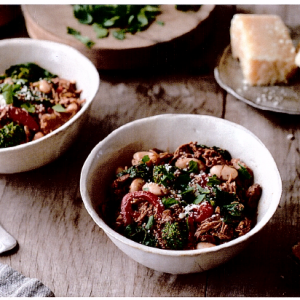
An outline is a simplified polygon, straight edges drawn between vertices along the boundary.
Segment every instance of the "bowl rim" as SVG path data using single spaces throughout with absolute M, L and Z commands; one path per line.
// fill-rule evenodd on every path
M 85 207 L 96 224 L 110 237 L 112 237 L 122 243 L 138 250 L 154 254 L 158 254 L 164 256 L 168 256 L 179 257 L 177 256 L 191 257 L 206 253 L 215 253 L 242 243 L 250 239 L 268 223 L 277 210 L 282 194 L 282 180 L 276 163 L 272 155 L 260 139 L 249 130 L 243 126 L 225 119 L 213 116 L 205 115 L 183 114 L 169 113 L 171 114 L 162 114 L 138 119 L 123 125 L 113 131 L 96 145 L 88 156 L 82 168 L 80 176 L 80 190 L 82 199 Z M 254 138 L 268 152 L 276 170 L 277 180 L 276 184 L 278 191 L 276 198 L 277 200 L 272 202 L 264 217 L 246 234 L 223 244 L 208 248 L 189 250 L 176 250 L 162 249 L 146 246 L 133 241 L 118 233 L 109 226 L 104 221 L 90 205 L 91 200 L 87 191 L 86 184 L 88 172 L 100 147 L 108 140 L 113 138 L 122 130 L 127 127 L 138 124 L 142 122 L 146 122 L 150 119 L 164 118 L 169 116 L 184 117 L 182 118 L 189 117 L 205 119 L 211 119 L 218 120 L 220 122 L 226 123 L 243 131 Z
M 41 40 L 29 38 L 18 38 L 6 39 L 0 40 L 0 47 L 7 45 L 18 45 L 22 44 L 27 46 L 31 44 L 51 46 L 53 48 L 57 47 L 64 48 L 64 52 L 72 52 L 76 54 L 83 61 L 85 61 L 85 64 L 89 65 L 91 72 L 95 72 L 96 84 L 97 87 L 90 97 L 89 101 L 86 102 L 82 105 L 80 110 L 74 116 L 61 126 L 50 133 L 38 139 L 22 144 L 11 147 L 5 148 L 0 148 L 0 153 L 12 153 L 15 151 L 23 150 L 21 149 L 32 146 L 45 140 L 49 139 L 53 136 L 59 134 L 59 132 L 63 131 L 83 115 L 88 108 L 89 108 L 99 89 L 100 83 L 100 77 L 98 71 L 93 63 L 84 55 L 79 51 L 69 45 L 47 40 Z

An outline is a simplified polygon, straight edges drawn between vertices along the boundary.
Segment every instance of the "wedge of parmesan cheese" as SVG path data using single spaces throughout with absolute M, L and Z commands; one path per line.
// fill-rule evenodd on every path
M 279 16 L 275 15 L 255 14 L 236 14 L 231 21 L 230 33 L 231 43 L 231 48 L 233 57 L 239 59 L 243 75 L 246 83 L 253 86 L 258 85 L 273 85 L 279 83 L 287 83 L 289 78 L 293 76 L 297 69 L 295 61 L 296 55 L 296 51 L 287 28 Z

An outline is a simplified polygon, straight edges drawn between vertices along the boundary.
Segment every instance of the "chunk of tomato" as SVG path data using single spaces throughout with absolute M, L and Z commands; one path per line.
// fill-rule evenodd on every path
M 124 196 L 121 203 L 121 213 L 123 217 L 124 222 L 126 226 L 132 223 L 133 216 L 134 212 L 132 208 L 132 200 L 135 198 L 141 199 L 147 201 L 153 205 L 157 210 L 157 216 L 159 219 L 164 209 L 164 207 L 157 196 L 150 192 L 144 191 L 137 191 L 135 192 L 129 193 Z
M 39 125 L 29 113 L 21 108 L 10 106 L 9 107 L 7 113 L 8 117 L 17 123 L 26 126 L 30 127 L 28 128 L 34 131 L 38 131 L 39 129 Z
M 193 218 L 195 222 L 200 223 L 206 219 L 212 216 L 214 212 L 214 208 L 213 207 L 209 202 L 205 201 L 203 202 L 197 206 L 195 206 L 192 210 Z

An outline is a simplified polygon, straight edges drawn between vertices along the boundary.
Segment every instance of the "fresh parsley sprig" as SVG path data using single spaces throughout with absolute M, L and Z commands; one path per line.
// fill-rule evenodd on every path
M 67 33 L 74 36 L 74 37 L 85 45 L 89 48 L 90 48 L 96 43 L 94 42 L 90 39 L 90 38 L 86 36 L 82 36 L 80 32 L 70 27 L 67 27 Z
M 125 39 L 127 33 L 135 34 L 137 32 L 145 30 L 156 18 L 160 11 L 159 5 L 73 5 L 73 13 L 75 18 L 78 19 L 79 23 L 87 25 L 91 25 L 96 34 L 96 38 L 105 38 L 110 34 L 108 29 L 112 28 L 116 29 L 111 33 L 115 38 L 121 40 Z M 67 33 L 70 34 L 90 48 L 95 44 L 89 37 L 82 36 L 80 32 L 70 27 L 67 27 Z

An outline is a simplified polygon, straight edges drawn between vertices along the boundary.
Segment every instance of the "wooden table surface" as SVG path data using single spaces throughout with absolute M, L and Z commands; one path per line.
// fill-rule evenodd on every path
M 90 119 L 78 139 L 68 152 L 56 161 L 37 170 L 14 175 L 0 175 L 0 222 L 18 241 L 18 247 L 0 256 L 0 262 L 8 265 L 28 277 L 37 278 L 50 288 L 57 297 L 78 296 L 148 296 L 165 297 L 178 296 L 182 297 L 205 296 L 209 297 L 230 296 L 291 297 L 300 296 L 300 261 L 293 256 L 292 247 L 300 241 L 300 121 L 300 117 L 259 110 L 251 107 L 223 91 L 216 82 L 213 75 L 213 69 L 217 56 L 229 42 L 228 35 L 229 24 L 234 8 L 230 6 L 219 6 L 213 32 L 201 47 L 170 66 L 163 66 L 154 70 L 137 70 L 130 72 L 100 71 L 101 85 L 92 108 Z M 90 151 L 96 144 L 113 130 L 126 123 L 140 118 L 163 113 L 184 113 L 213 115 L 241 124 L 260 138 L 273 155 L 282 177 L 283 192 L 280 204 L 274 216 L 250 246 L 231 261 L 214 269 L 201 273 L 177 276 L 154 271 L 136 263 L 118 250 L 95 224 L 85 209 L 79 193 L 79 181 L 81 168 Z M 236 6 L 237 11 L 272 13 L 280 14 L 288 26 L 299 26 L 300 6 L 248 6 Z M 8 26 L 0 28 L 0 39 L 28 36 L 22 16 Z M 291 133 L 295 139 L 287 138 Z

